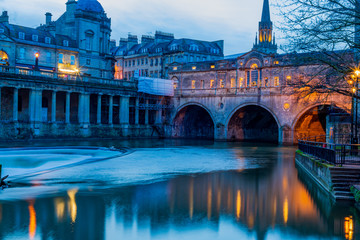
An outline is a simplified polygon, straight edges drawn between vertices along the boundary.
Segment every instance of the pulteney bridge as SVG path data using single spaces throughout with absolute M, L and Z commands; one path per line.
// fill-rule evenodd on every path
M 349 115 L 351 107 L 351 98 L 339 94 L 313 95 L 305 99 L 294 95 L 288 84 L 289 81 L 295 81 L 309 72 L 316 70 L 317 66 L 296 66 L 286 65 L 286 62 L 277 55 L 269 55 L 252 51 L 235 59 L 179 65 L 174 64 L 169 73 L 170 77 L 174 80 L 176 89 L 174 100 L 175 108 L 171 115 L 172 136 L 190 138 L 198 137 L 211 138 L 218 140 L 265 140 L 291 144 L 304 137 L 326 134 L 331 122 L 329 116 L 333 113 L 345 115 Z

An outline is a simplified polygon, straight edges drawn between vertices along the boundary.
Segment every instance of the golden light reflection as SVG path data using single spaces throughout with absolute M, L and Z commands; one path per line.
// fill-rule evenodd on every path
M 77 204 L 76 206 L 75 196 L 78 191 L 78 189 L 72 189 L 67 192 L 69 199 L 68 205 L 69 207 L 69 211 L 71 218 L 72 222 L 74 223 L 76 219 L 77 213 Z
M 251 212 L 248 217 L 248 225 L 249 229 L 253 229 L 254 225 L 254 216 Z
M 192 219 L 194 210 L 194 180 L 192 177 L 190 182 L 189 197 L 189 213 L 190 219 Z
M 29 212 L 29 239 L 34 239 L 36 232 L 37 223 L 36 220 L 36 213 L 34 207 L 34 202 L 30 200 L 28 208 Z
M 352 228 L 354 227 L 353 224 L 353 217 L 351 216 L 349 217 L 345 217 L 344 226 L 345 239 L 350 240 L 354 239 L 353 238 L 354 229 Z
M 288 199 L 286 196 L 283 206 L 283 213 L 284 223 L 287 224 L 288 218 Z
M 277 203 L 277 198 L 275 197 L 273 201 L 273 209 L 272 222 L 272 226 L 274 229 L 276 221 Z
M 211 217 L 211 213 L 212 214 L 211 210 L 212 204 L 212 191 L 211 186 L 208 187 L 207 202 L 207 216 L 210 221 Z
M 221 196 L 222 192 L 221 194 L 221 188 L 218 188 L 217 195 L 217 213 L 221 212 L 220 211 L 221 205 Z
M 65 209 L 65 203 L 64 199 L 60 198 L 56 198 L 55 201 L 56 214 L 58 221 L 62 221 L 64 217 Z
M 238 220 L 239 220 L 241 212 L 241 193 L 239 189 L 237 192 L 236 208 L 236 216 Z

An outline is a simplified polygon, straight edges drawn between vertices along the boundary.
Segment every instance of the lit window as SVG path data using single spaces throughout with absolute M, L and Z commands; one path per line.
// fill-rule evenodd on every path
M 192 89 L 195 89 L 195 85 L 196 81 L 194 80 L 192 80 L 192 84 L 191 85 Z
M 68 40 L 64 40 L 63 42 L 63 46 L 68 47 L 69 45 L 69 41 Z
M 231 88 L 235 88 L 236 87 L 236 83 L 235 78 L 231 78 Z
M 215 65 L 211 65 L 211 69 L 214 69 L 215 67 Z
M 274 80 L 274 86 L 276 87 L 280 85 L 279 81 L 279 77 L 275 77 Z
M 61 52 L 59 55 L 59 63 L 63 64 L 65 62 L 63 60 L 64 56 Z
M 45 43 L 47 44 L 51 44 L 51 38 L 49 37 L 45 37 Z
M 192 70 L 196 70 L 196 66 L 194 66 L 193 65 Z
M 220 88 L 224 88 L 225 87 L 224 80 L 222 79 L 220 79 Z
M 177 67 L 173 67 L 173 69 L 175 72 L 178 68 Z
M 274 64 L 277 65 L 279 64 L 279 61 L 274 61 Z
M 286 79 L 287 84 L 290 84 L 291 82 L 291 78 L 292 80 L 291 76 L 287 76 Z
M 19 32 L 19 39 L 23 39 L 24 41 L 25 37 L 25 33 L 21 32 Z
M 175 91 L 177 88 L 177 83 L 173 82 L 175 83 L 173 84 Z
M 72 54 L 70 58 L 71 62 L 71 65 L 75 65 L 75 56 L 73 55 Z
M 239 84 L 241 88 L 244 87 L 244 78 L 239 78 Z
M 38 35 L 32 35 L 32 41 L 34 41 L 38 42 Z
M 264 80 L 264 83 L 265 87 L 269 87 L 270 86 L 269 81 L 270 80 L 266 77 Z
M 24 48 L 20 48 L 19 51 L 19 58 L 21 59 L 25 59 L 25 49 Z
M 214 83 L 216 82 L 212 79 L 210 81 L 210 87 L 211 89 L 215 87 Z

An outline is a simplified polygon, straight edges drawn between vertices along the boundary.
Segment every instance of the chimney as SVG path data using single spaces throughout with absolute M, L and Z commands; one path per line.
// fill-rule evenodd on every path
M 160 32 L 162 31 L 156 31 L 155 36 L 155 42 L 158 43 L 165 42 L 169 42 L 173 40 L 174 40 L 174 34 L 170 33 Z
M 129 34 L 128 36 L 127 49 L 129 49 L 138 44 L 138 37 L 135 35 L 133 35 Z
M 52 14 L 48 12 L 45 14 L 46 18 L 46 25 L 50 25 L 50 24 L 52 20 Z
M 120 38 L 119 45 L 120 47 L 127 46 L 128 40 L 127 38 Z
M 152 43 L 156 40 L 155 39 L 153 36 L 143 35 L 142 35 L 141 42 L 142 45 L 144 45 L 148 43 Z
M 9 23 L 9 19 L 8 12 L 7 11 L 3 11 L 1 16 L 0 17 L 0 23 L 4 23 L 8 24 Z

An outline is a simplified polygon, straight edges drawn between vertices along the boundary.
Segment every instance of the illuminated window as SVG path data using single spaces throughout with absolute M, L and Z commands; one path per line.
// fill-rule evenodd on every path
M 173 86 L 176 91 L 177 88 L 177 83 L 174 82 Z
M 235 88 L 236 87 L 236 83 L 235 78 L 231 78 L 231 88 Z
M 291 76 L 287 76 L 286 79 L 287 84 L 290 84 L 291 82 L 291 78 L 292 80 Z
M 64 60 L 63 62 L 64 58 L 63 60 L 64 56 L 61 52 L 59 55 L 59 61 L 57 61 L 61 64 L 65 63 L 64 62 Z
M 175 72 L 178 68 L 177 67 L 173 67 L 173 69 Z
M 73 55 L 72 54 L 70 58 L 71 62 L 71 65 L 75 65 L 75 56 Z
M 244 86 L 244 78 L 239 78 L 239 85 L 242 89 Z
M 275 77 L 274 80 L 274 86 L 276 87 L 280 85 L 279 81 L 279 77 Z
M 279 61 L 274 61 L 274 64 L 277 65 L 279 64 Z
M 211 65 L 211 69 L 214 69 L 215 67 L 215 65 Z
M 225 86 L 224 80 L 222 79 L 220 79 L 220 88 L 224 88 Z
M 256 64 L 252 64 L 251 67 L 250 77 L 248 85 L 253 86 L 253 87 L 258 86 L 259 78 L 259 74 L 258 65 Z
M 214 83 L 216 82 L 212 79 L 210 81 L 210 87 L 211 89 L 215 87 Z
M 269 79 L 266 77 L 264 80 L 264 85 L 265 87 L 269 87 L 270 86 Z
M 194 66 L 193 65 L 192 70 L 196 70 L 196 66 Z
M 192 84 L 191 85 L 192 89 L 195 89 L 195 85 L 196 81 L 194 80 L 192 80 Z

